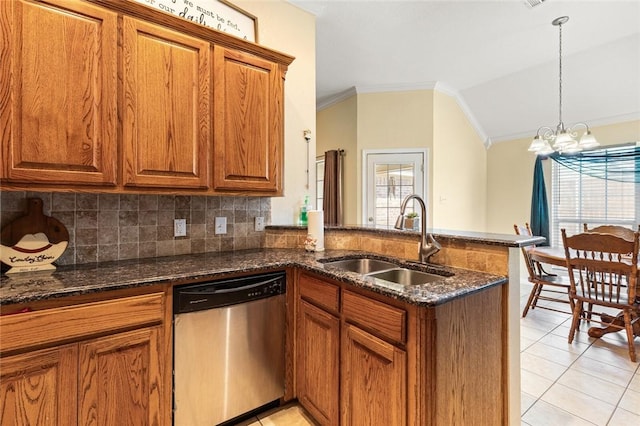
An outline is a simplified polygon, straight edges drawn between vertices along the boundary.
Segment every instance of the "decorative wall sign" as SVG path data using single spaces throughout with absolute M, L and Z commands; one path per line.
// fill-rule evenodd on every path
M 130 0 L 180 17 L 251 42 L 257 43 L 257 18 L 236 6 L 226 0 Z
M 38 198 L 28 198 L 27 203 L 27 213 L 3 227 L 0 233 L 0 260 L 5 264 L 11 267 L 6 273 L 52 270 L 56 269 L 52 263 L 60 257 L 67 247 L 69 240 L 69 234 L 65 226 L 59 220 L 43 214 L 43 201 Z

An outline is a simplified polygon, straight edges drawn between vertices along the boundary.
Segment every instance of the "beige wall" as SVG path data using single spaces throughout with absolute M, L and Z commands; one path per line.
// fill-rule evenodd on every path
M 285 91 L 285 156 L 284 197 L 273 198 L 271 203 L 272 209 L 272 224 L 293 224 L 296 219 L 299 207 L 304 196 L 308 194 L 313 201 L 315 194 L 316 110 L 315 101 L 315 16 L 282 0 L 259 1 L 233 0 L 235 5 L 258 17 L 258 35 L 260 44 L 296 57 L 286 74 Z M 312 138 L 309 144 L 309 162 L 307 163 L 306 143 L 302 133 L 306 129 L 312 130 Z M 306 175 L 307 167 L 309 171 L 310 184 L 307 188 Z
M 428 149 L 429 157 L 433 144 L 433 91 L 429 90 L 379 93 L 358 94 L 357 139 L 358 143 L 356 193 L 358 207 L 356 214 L 357 223 L 362 223 L 362 210 L 367 207 L 362 206 L 363 189 L 362 178 L 362 149 L 392 149 L 413 148 Z M 432 203 L 428 202 L 428 218 L 430 226 L 432 222 Z M 428 177 L 426 192 L 430 198 L 432 191 L 430 185 L 431 179 Z
M 343 167 L 344 182 L 357 182 L 358 178 L 357 171 L 358 154 L 357 143 L 357 98 L 353 96 L 347 99 L 319 112 L 317 118 L 317 140 L 316 151 L 318 156 L 322 156 L 327 151 L 341 149 L 345 151 Z M 347 224 L 357 224 L 357 213 L 358 209 L 357 196 L 357 185 L 348 184 L 343 186 L 344 211 L 343 222 Z
M 531 194 L 532 190 L 535 155 L 527 151 L 532 138 L 527 138 L 497 143 L 490 147 L 487 153 L 487 232 L 513 233 L 513 223 L 523 223 L 530 221 Z M 640 120 L 635 120 L 605 126 L 593 127 L 592 132 L 602 145 L 610 145 L 636 141 L 640 141 Z M 545 181 L 550 200 L 550 161 L 544 161 Z
M 348 152 L 345 158 L 345 224 L 361 223 L 361 161 L 362 149 L 419 147 L 429 149 L 430 168 L 432 172 L 428 178 L 430 199 L 430 226 L 441 229 L 512 233 L 514 223 L 523 223 L 529 221 L 533 171 L 535 157 L 527 151 L 531 139 L 527 138 L 495 143 L 487 151 L 454 98 L 436 91 L 360 94 L 318 112 L 318 155 L 329 149 L 342 148 Z M 640 119 L 608 125 L 593 127 L 593 133 L 604 146 L 640 140 Z M 550 165 L 545 161 L 545 175 L 550 176 Z M 546 177 L 547 191 L 551 188 Z
M 318 138 L 317 147 L 317 155 L 322 155 L 328 149 L 344 149 L 346 153 L 344 160 L 344 224 L 358 224 L 362 222 L 362 149 L 430 148 L 432 144 L 432 91 L 424 91 L 365 94 L 355 95 L 318 112 L 317 117 Z
M 434 106 L 433 133 L 434 147 L 432 156 L 432 189 L 433 221 L 434 227 L 452 230 L 484 231 L 486 224 L 487 181 L 486 150 L 478 134 L 469 122 L 455 99 L 455 98 L 434 90 Z
M 414 148 L 427 149 L 429 154 L 428 196 L 429 212 L 429 227 L 484 231 L 486 212 L 486 152 L 482 142 L 453 97 L 433 90 L 418 90 L 413 91 L 358 94 L 318 112 L 318 155 L 328 149 L 341 148 L 348 150 L 345 160 L 345 224 L 362 223 L 362 149 L 391 149 Z

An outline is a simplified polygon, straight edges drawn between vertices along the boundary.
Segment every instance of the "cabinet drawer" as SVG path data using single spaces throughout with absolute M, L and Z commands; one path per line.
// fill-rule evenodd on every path
M 300 296 L 304 299 L 326 310 L 338 313 L 339 309 L 339 298 L 340 288 L 336 285 L 330 284 L 318 279 L 305 274 L 301 274 L 299 285 Z
M 150 294 L 103 301 L 78 305 L 4 316 L 0 316 L 0 333 L 2 337 L 0 348 L 2 353 L 23 348 L 28 348 L 36 346 L 43 347 L 59 342 L 71 341 L 97 334 L 109 333 L 121 329 L 125 329 L 162 322 L 164 313 L 164 293 L 154 293 Z
M 386 304 L 348 291 L 343 291 L 343 316 L 345 321 L 353 323 L 382 337 L 395 342 L 406 343 L 406 311 Z

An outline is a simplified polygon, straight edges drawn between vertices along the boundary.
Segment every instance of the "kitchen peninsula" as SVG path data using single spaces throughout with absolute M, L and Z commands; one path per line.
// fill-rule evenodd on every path
M 59 268 L 55 273 L 1 277 L 0 290 L 2 314 L 23 312 L 0 317 L 3 403 L 25 397 L 25 381 L 41 378 L 42 391 L 34 404 L 43 413 L 84 422 L 94 414 L 117 408 L 144 422 L 171 425 L 171 350 L 172 286 L 270 270 L 287 270 L 286 388 L 284 400 L 297 399 L 321 424 L 350 424 L 352 413 L 366 413 L 390 424 L 514 424 L 513 407 L 520 405 L 509 397 L 514 385 L 508 371 L 513 372 L 513 329 L 509 327 L 510 305 L 519 295 L 508 287 L 518 268 L 520 247 L 539 242 L 536 238 L 470 233 L 433 233 L 443 247 L 430 268 L 447 277 L 435 283 L 418 286 L 382 285 L 356 273 L 340 271 L 322 262 L 331 259 L 369 256 L 394 260 L 401 265 L 417 268 L 411 257 L 417 255 L 417 233 L 349 228 L 326 229 L 326 253 L 310 253 L 300 249 L 305 230 L 299 227 L 266 227 L 265 249 L 135 260 Z M 119 401 L 101 400 L 95 387 L 101 376 L 100 365 L 127 365 L 137 358 L 142 364 L 137 371 L 140 389 L 116 389 Z M 85 390 L 72 405 L 63 396 L 75 382 Z M 72 377 L 93 377 L 93 383 L 78 383 Z M 316 319 L 326 320 L 333 328 L 318 328 Z M 114 367 L 109 374 L 119 375 Z M 332 373 L 322 378 L 319 372 Z M 14 402 L 8 412 L 19 406 Z M 142 406 L 133 403 L 144 399 Z

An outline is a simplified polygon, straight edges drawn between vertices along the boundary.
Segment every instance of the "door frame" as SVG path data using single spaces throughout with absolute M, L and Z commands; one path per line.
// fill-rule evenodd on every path
M 428 184 L 429 182 L 428 174 L 429 166 L 429 148 L 393 148 L 389 149 L 362 149 L 361 166 L 361 180 L 362 184 L 361 197 L 361 223 L 366 226 L 368 223 L 367 215 L 368 211 L 367 196 L 368 198 L 368 163 L 367 158 L 369 154 L 420 154 L 423 158 L 423 194 L 419 194 L 428 206 L 431 204 L 428 202 L 429 188 Z M 426 213 L 430 216 L 429 212 Z

